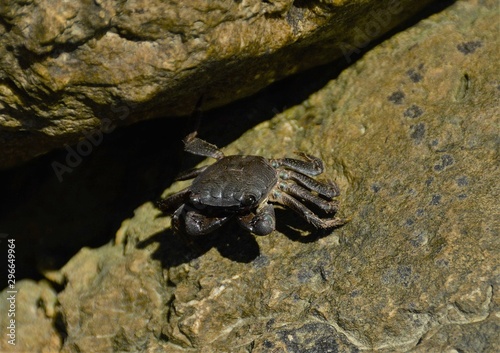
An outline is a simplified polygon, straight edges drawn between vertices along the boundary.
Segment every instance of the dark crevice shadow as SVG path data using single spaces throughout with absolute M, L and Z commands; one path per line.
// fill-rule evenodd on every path
M 20 167 L 0 172 L 0 184 L 2 199 L 0 206 L 0 231 L 16 241 L 16 279 L 30 278 L 37 280 L 43 278 L 40 272 L 44 269 L 58 269 L 83 247 L 98 247 L 104 245 L 112 238 L 124 219 L 133 217 L 134 208 L 158 197 L 166 187 L 171 184 L 181 163 L 182 144 L 177 135 L 179 120 L 161 120 L 142 123 L 126 129 L 118 129 L 112 133 L 104 134 L 101 144 L 92 147 L 92 151 L 72 167 L 70 172 L 63 173 L 60 181 L 53 168 L 54 162 L 65 166 L 71 150 L 76 152 L 79 146 L 69 146 L 33 160 Z

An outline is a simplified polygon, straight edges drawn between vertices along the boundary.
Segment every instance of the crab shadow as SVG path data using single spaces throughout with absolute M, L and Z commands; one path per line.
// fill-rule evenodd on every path
M 195 237 L 174 233 L 170 227 L 136 244 L 136 248 L 143 249 L 154 243 L 158 243 L 158 247 L 151 256 L 154 260 L 160 261 L 163 268 L 169 268 L 190 262 L 198 258 L 214 248 L 224 257 L 233 261 L 243 263 L 250 263 L 259 257 L 260 249 L 255 235 L 239 227 L 236 221 L 230 221 L 210 234 Z M 313 229 L 303 220 L 297 217 L 291 212 L 276 207 L 275 211 L 278 219 L 276 230 L 284 235 L 289 239 L 296 242 L 309 243 L 329 235 L 332 231 L 322 231 Z M 312 232 L 305 235 L 299 230 L 307 230 Z M 272 233 L 265 236 L 276 236 Z
M 170 227 L 138 243 L 136 247 L 141 249 L 146 247 L 153 243 L 158 243 L 158 247 L 152 254 L 152 258 L 161 262 L 163 268 L 168 268 L 177 266 L 191 261 L 201 256 L 214 247 L 221 255 L 233 261 L 244 263 L 249 263 L 259 256 L 260 252 L 258 244 L 252 234 L 246 232 L 242 229 L 232 222 L 228 222 L 227 224 L 213 232 L 202 236 L 196 237 L 175 233 Z

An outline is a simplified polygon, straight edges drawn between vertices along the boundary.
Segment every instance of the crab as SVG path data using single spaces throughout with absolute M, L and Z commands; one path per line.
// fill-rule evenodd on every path
M 156 205 L 163 213 L 172 215 L 172 226 L 175 232 L 196 236 L 210 233 L 234 217 L 243 228 L 256 235 L 266 235 L 274 231 L 276 226 L 274 203 L 288 207 L 318 229 L 331 229 L 345 224 L 348 220 L 336 217 L 328 218 L 321 218 L 304 205 L 303 201 L 311 204 L 328 214 L 333 215 L 337 212 L 339 204 L 334 198 L 340 195 L 339 187 L 331 181 L 321 182 L 311 178 L 324 172 L 323 160 L 305 153 L 296 152 L 302 159 L 285 158 L 277 159 L 268 159 L 261 156 L 249 155 L 237 155 L 225 156 L 216 146 L 196 137 L 196 133 L 192 133 L 183 140 L 185 146 L 184 150 L 193 154 L 213 158 L 217 160 L 214 164 L 182 172 L 175 180 L 193 180 L 190 186 L 165 198 L 161 198 Z

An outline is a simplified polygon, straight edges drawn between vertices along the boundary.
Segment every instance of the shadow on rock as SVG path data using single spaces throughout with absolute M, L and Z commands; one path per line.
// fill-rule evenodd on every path
M 157 233 L 145 240 L 138 243 L 136 247 L 141 250 L 154 243 L 159 243 L 157 250 L 152 254 L 152 258 L 161 262 L 163 268 L 168 268 L 187 263 L 201 256 L 213 248 L 216 248 L 221 255 L 233 261 L 244 263 L 250 263 L 259 256 L 260 252 L 259 247 L 253 235 L 241 229 L 234 222 L 230 222 L 212 233 L 198 237 L 194 237 L 183 234 L 175 234 L 170 227 L 164 231 Z
M 242 229 L 233 219 L 215 231 L 206 235 L 195 237 L 184 234 L 176 234 L 170 227 L 140 242 L 135 246 L 139 249 L 143 249 L 154 243 L 160 243 L 156 251 L 152 254 L 152 258 L 161 262 L 163 268 L 171 268 L 191 261 L 203 255 L 211 249 L 216 248 L 220 255 L 235 262 L 250 263 L 260 256 L 260 249 L 255 237 L 259 237 Z M 284 209 L 276 208 L 277 220 L 277 231 L 283 234 L 290 240 L 305 243 L 315 242 L 321 238 L 331 235 L 333 230 L 317 230 L 304 220 L 295 216 L 293 212 Z M 264 236 L 276 236 L 272 233 Z M 309 232 L 304 235 L 304 230 Z
M 280 208 L 275 208 L 277 221 L 276 226 L 276 230 L 284 235 L 291 240 L 303 243 L 309 243 L 314 242 L 322 238 L 330 235 L 338 228 L 326 229 L 317 229 L 295 214 L 288 210 Z

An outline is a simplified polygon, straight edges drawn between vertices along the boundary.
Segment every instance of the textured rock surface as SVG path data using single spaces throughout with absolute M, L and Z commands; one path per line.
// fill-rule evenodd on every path
M 0 322 L 2 329 L 2 338 L 0 341 L 0 352 L 33 352 L 50 353 L 59 351 L 63 341 L 63 337 L 59 331 L 54 327 L 59 324 L 59 319 L 55 309 L 56 299 L 56 293 L 46 281 L 42 281 L 38 283 L 31 280 L 23 280 L 17 284 L 14 292 L 7 289 L 1 292 L 0 313 L 1 313 Z M 13 326 L 14 330 L 8 328 Z M 13 324 L 10 320 L 14 320 Z
M 248 153 L 279 157 L 297 149 L 321 156 L 326 161 L 328 175 L 337 181 L 343 191 L 340 214 L 352 217 L 352 222 L 322 238 L 305 232 L 311 228 L 288 211 L 277 211 L 278 230 L 269 236 L 253 237 L 230 225 L 191 246 L 169 231 L 169 218 L 157 218 L 158 213 L 149 202 L 141 206 L 117 233 L 116 242 L 94 250 L 84 249 L 60 271 L 64 290 L 58 294 L 57 311 L 64 320 L 64 352 L 124 351 L 175 352 L 354 352 L 361 350 L 384 352 L 494 352 L 500 350 L 499 242 L 498 199 L 499 124 L 498 37 L 491 25 L 499 21 L 496 1 L 470 1 L 459 1 L 455 5 L 382 43 L 309 99 L 249 131 L 224 150 L 227 154 Z M 167 193 L 183 187 L 177 183 Z
M 118 125 L 127 125 L 136 121 L 160 116 L 190 114 L 201 94 L 205 96 L 205 107 L 214 107 L 254 93 L 274 81 L 310 67 L 332 61 L 345 53 L 347 58 L 431 1 L 339 1 L 302 3 L 289 0 L 273 2 L 261 1 L 192 1 L 188 2 L 140 1 L 92 1 L 62 2 L 47 0 L 24 2 L 9 0 L 0 4 L 0 139 L 3 152 L 0 156 L 0 168 L 11 166 L 58 147 L 85 139 L 90 131 L 108 132 Z

